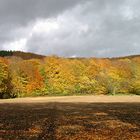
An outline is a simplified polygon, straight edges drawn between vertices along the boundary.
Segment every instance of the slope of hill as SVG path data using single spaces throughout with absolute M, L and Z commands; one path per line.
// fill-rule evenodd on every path
M 1 50 L 0 52 L 0 56 L 3 57 L 9 57 L 14 56 L 19 57 L 25 60 L 32 59 L 41 59 L 45 57 L 45 56 L 37 54 L 27 52 L 15 51 L 7 51 Z
M 140 59 L 140 55 L 127 55 L 129 56 L 116 57 L 113 57 L 111 58 L 112 60 L 115 59 L 113 60 L 118 59 L 129 59 L 138 58 L 139 57 Z

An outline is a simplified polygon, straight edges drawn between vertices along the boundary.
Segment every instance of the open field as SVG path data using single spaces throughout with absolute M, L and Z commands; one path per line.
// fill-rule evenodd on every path
M 66 97 L 47 97 L 16 99 L 0 100 L 0 140 L 20 140 L 24 139 L 35 140 L 140 140 L 140 96 L 75 96 L 68 96 Z

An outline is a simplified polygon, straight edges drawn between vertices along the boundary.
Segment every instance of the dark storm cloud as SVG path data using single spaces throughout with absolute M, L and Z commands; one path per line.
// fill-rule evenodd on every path
M 0 18 L 1 18 L 0 22 L 4 24 L 8 24 L 9 23 L 18 25 L 19 24 L 25 24 L 37 18 L 46 18 L 50 16 L 53 16 L 58 13 L 64 11 L 62 10 L 66 10 L 71 7 L 78 3 L 84 1 L 82 0 L 0 0 Z
M 127 55 L 132 54 L 136 54 L 140 53 L 140 38 L 139 40 L 140 32 L 140 0 L 86 0 L 58 0 L 37 0 L 0 0 L 0 43 L 3 49 L 9 49 L 29 51 L 43 54 L 50 55 L 55 54 L 60 56 L 73 57 L 77 56 L 80 57 L 90 57 L 94 56 L 101 57 L 110 57 Z

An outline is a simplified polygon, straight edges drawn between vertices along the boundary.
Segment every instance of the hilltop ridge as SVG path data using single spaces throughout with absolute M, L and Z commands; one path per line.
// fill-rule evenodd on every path
M 10 57 L 14 56 L 19 57 L 25 60 L 32 59 L 42 59 L 46 57 L 47 57 L 47 56 L 39 54 L 29 52 L 17 51 L 12 51 L 0 50 L 0 57 Z M 87 59 L 91 58 L 92 60 L 92 58 L 101 59 L 109 59 L 113 60 L 118 59 L 132 59 L 138 57 L 140 57 L 140 55 L 136 54 L 138 55 L 129 55 L 127 56 L 113 57 L 108 58 L 110 57 L 104 57 L 100 58 L 92 57 L 86 58 L 88 57 L 79 57 L 71 58 L 71 57 L 68 59 Z

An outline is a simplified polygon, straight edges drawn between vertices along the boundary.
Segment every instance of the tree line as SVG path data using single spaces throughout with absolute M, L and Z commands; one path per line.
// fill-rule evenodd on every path
M 106 94 L 104 95 L 111 94 L 135 94 L 140 95 L 140 57 L 138 56 L 131 58 L 109 59 L 84 58 L 78 59 L 63 58 L 55 56 L 51 56 L 40 59 L 31 59 L 25 60 L 19 57 L 13 56 L 8 58 L 0 57 L 0 98 L 10 98 L 30 96 L 34 96 L 57 95 L 69 95 L 80 94 L 84 95 L 89 94 L 95 95 Z

